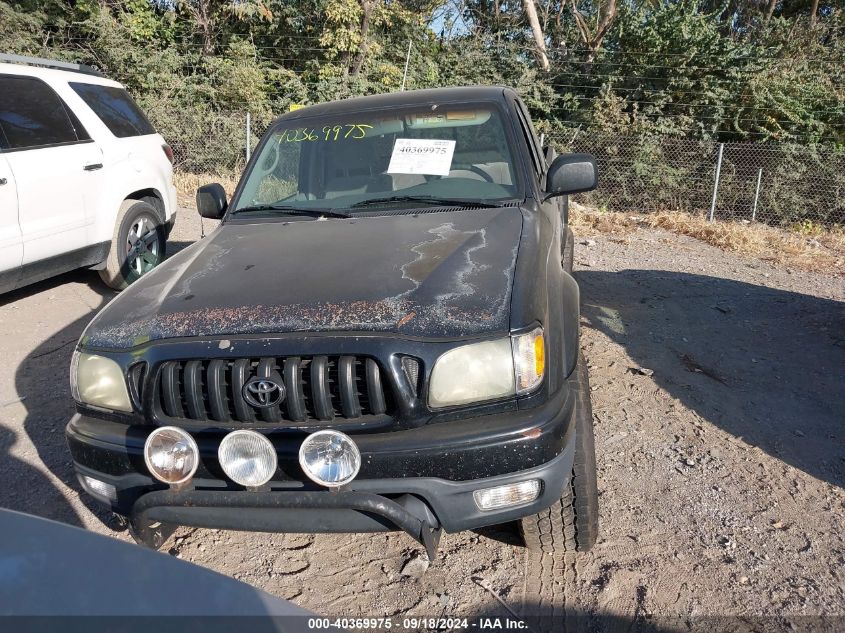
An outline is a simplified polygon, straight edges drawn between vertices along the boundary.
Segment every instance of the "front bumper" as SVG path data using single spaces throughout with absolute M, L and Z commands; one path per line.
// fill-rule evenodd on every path
M 260 492 L 245 490 L 225 479 L 216 461 L 216 447 L 223 434 L 196 434 L 203 463 L 188 488 L 171 489 L 149 477 L 144 463 L 142 447 L 151 427 L 127 425 L 77 414 L 66 427 L 67 438 L 81 482 L 87 476 L 115 487 L 115 499 L 99 496 L 83 485 L 95 498 L 141 525 L 160 523 L 211 528 L 274 532 L 371 532 L 403 529 L 422 542 L 421 529 L 441 528 L 451 532 L 508 522 L 543 510 L 558 500 L 571 474 L 574 456 L 574 399 L 571 389 L 562 389 L 549 402 L 537 408 L 435 424 L 409 430 L 353 435 L 362 455 L 362 467 L 358 477 L 340 492 L 330 492 L 313 484 L 300 472 L 296 455 L 302 435 L 281 432 L 268 435 L 278 450 L 280 467 L 276 477 Z M 530 503 L 494 511 L 481 511 L 474 502 L 473 491 L 526 480 L 541 479 L 540 497 Z

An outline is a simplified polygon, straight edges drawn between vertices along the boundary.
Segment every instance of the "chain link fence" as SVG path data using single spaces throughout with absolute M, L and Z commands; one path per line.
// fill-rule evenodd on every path
M 721 143 L 684 138 L 659 136 L 610 135 L 580 130 L 559 130 L 545 135 L 545 142 L 554 146 L 558 152 L 588 152 L 595 156 L 599 166 L 600 184 L 598 190 L 578 197 L 582 203 L 610 211 L 647 212 L 666 210 L 712 215 L 715 219 L 757 221 L 780 227 L 808 221 L 822 225 L 845 224 L 845 149 L 788 143 Z M 175 179 L 183 204 L 191 204 L 197 185 L 218 181 L 231 193 L 246 163 L 247 147 L 253 148 L 271 123 L 242 113 L 181 112 L 156 117 L 157 126 L 173 148 L 175 157 Z
M 780 227 L 806 221 L 826 225 L 845 223 L 845 150 L 827 147 L 786 143 L 718 143 L 685 138 L 606 135 L 575 132 L 568 134 L 549 134 L 549 141 L 560 151 L 589 152 L 595 156 L 599 165 L 600 187 L 584 197 L 583 202 L 612 211 L 643 212 L 670 210 L 712 215 L 715 219 L 759 221 Z

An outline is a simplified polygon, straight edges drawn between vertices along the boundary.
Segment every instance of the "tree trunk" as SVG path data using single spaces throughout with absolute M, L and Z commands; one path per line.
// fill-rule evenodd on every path
M 587 51 L 586 61 L 588 62 L 587 70 L 589 66 L 593 62 L 605 36 L 606 36 L 616 17 L 617 13 L 617 0 L 608 0 L 607 6 L 604 12 L 599 9 L 599 19 L 595 33 L 593 33 L 587 21 L 584 17 L 578 10 L 576 4 L 576 0 L 571 0 L 571 6 L 576 23 Z
M 351 74 L 354 78 L 360 73 L 367 55 L 368 47 L 368 35 L 372 11 L 376 0 L 359 0 L 363 12 L 360 27 L 360 34 L 361 40 L 358 53 L 353 63 Z
M 777 4 L 777 0 L 769 0 L 765 16 L 764 22 L 767 24 L 772 17 Z
M 197 1 L 189 4 L 192 16 L 200 33 L 202 44 L 202 51 L 204 55 L 209 55 L 213 53 L 214 49 L 213 27 L 210 9 L 210 0 L 195 0 Z
M 539 21 L 534 0 L 523 0 L 524 9 L 534 37 L 536 53 L 538 60 L 543 71 L 548 71 L 550 67 L 546 51 L 544 36 Z

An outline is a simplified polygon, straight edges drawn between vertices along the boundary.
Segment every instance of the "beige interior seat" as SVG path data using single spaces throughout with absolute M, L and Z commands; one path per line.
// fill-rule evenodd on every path
M 468 170 L 462 169 L 458 169 L 454 170 L 450 170 L 447 178 L 462 178 L 483 181 L 487 180 L 480 174 L 476 172 Z
M 495 161 L 475 165 L 489 175 L 496 184 L 503 185 L 513 185 L 510 169 L 506 161 Z
M 504 161 L 491 162 L 474 164 L 475 167 L 489 176 L 489 180 L 500 185 L 512 185 L 512 178 L 508 164 Z M 465 178 L 483 181 L 489 181 L 483 175 L 474 170 L 460 169 L 450 170 L 448 177 L 453 178 Z
M 390 174 L 392 181 L 392 190 L 396 191 L 408 188 L 422 184 L 426 182 L 425 176 L 418 174 Z
M 351 194 L 364 193 L 367 189 L 368 184 L 371 180 L 370 176 L 361 175 L 357 176 L 346 176 L 333 178 L 326 183 L 324 199 L 331 199 Z

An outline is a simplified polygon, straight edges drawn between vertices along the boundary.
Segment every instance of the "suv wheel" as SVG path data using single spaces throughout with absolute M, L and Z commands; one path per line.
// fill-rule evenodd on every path
M 106 284 L 115 289 L 123 289 L 154 268 L 164 259 L 166 244 L 166 230 L 155 208 L 146 202 L 135 200 L 125 200 L 121 206 L 111 246 L 104 270 L 100 270 L 100 276 Z
M 520 525 L 522 535 L 528 549 L 540 552 L 556 554 L 579 551 L 588 551 L 595 544 L 598 533 L 598 498 L 594 438 L 588 373 L 583 355 L 579 353 L 578 364 L 576 368 L 575 437 L 575 451 L 573 471 L 561 499 L 557 501 L 548 509 L 521 520 Z

